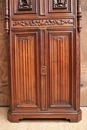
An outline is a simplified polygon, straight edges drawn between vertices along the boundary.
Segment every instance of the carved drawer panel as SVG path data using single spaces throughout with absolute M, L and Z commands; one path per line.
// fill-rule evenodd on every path
M 18 10 L 23 11 L 29 10 L 27 11 L 32 10 L 32 0 L 18 0 Z
M 73 0 L 49 0 L 49 13 L 61 12 L 65 12 L 63 13 L 68 12 L 70 13 L 71 11 L 73 14 L 73 5 L 72 7 L 73 3 L 75 5 Z
M 49 27 L 52 26 L 50 27 L 55 26 L 65 26 L 69 27 L 70 26 L 71 27 L 72 26 L 73 28 L 74 24 L 74 19 L 56 19 L 44 20 L 38 19 L 40 20 L 24 20 L 14 21 L 12 22 L 12 26 L 13 28 L 20 27 L 34 27 L 47 26 Z
M 13 7 L 15 8 L 12 8 L 13 15 L 14 14 L 28 14 L 26 13 L 31 14 L 36 14 L 37 12 L 37 0 L 12 0 L 12 4 L 11 2 L 12 6 Z
M 53 0 L 53 9 L 67 9 L 68 3 L 68 1 L 66 0 Z

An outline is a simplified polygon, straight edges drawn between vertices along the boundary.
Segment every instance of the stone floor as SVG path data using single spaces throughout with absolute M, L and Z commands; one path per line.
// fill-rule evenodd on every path
M 61 120 L 23 120 L 18 123 L 10 123 L 7 119 L 7 112 L 8 108 L 6 108 L 0 107 L 0 130 L 87 130 L 87 107 L 83 107 L 81 108 L 82 110 L 82 121 L 81 121 L 78 123 L 69 123 L 68 121 L 64 120 L 65 121 Z

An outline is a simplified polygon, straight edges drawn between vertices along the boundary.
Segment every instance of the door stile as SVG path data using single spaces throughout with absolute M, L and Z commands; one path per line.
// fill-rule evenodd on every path
M 47 66 L 47 50 L 46 52 L 47 48 L 47 44 L 45 43 L 47 43 L 45 39 L 47 39 L 47 31 L 45 29 L 41 29 L 40 32 L 40 38 L 41 52 L 41 110 L 47 110 L 48 108 L 48 94 L 47 96 L 48 91 L 47 88 L 48 90 L 48 86 L 47 82 L 48 84 L 47 79 L 47 74 L 48 76 L 47 69 L 48 71 Z

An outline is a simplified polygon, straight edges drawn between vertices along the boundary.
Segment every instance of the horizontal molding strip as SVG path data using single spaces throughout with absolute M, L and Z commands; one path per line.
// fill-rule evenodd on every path
M 17 21 L 13 21 L 13 25 L 12 23 L 13 27 L 17 26 L 21 27 L 19 26 L 25 26 L 23 27 L 28 26 L 65 26 L 63 25 L 68 26 L 70 25 L 71 26 L 75 25 L 74 24 L 74 20 L 72 19 L 52 19 L 48 20 L 25 20 Z

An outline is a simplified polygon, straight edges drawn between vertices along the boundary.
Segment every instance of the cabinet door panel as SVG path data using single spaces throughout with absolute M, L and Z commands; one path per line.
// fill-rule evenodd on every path
M 37 12 L 37 0 L 29 0 L 27 3 L 27 0 L 12 0 L 11 5 L 13 6 L 10 6 L 14 8 L 11 8 L 12 12 L 10 13 L 14 12 L 12 13 L 18 15 L 22 14 L 20 15 L 27 14 L 36 14 Z
M 74 68 L 75 66 L 75 56 L 74 58 L 75 51 L 74 49 L 75 45 L 75 41 L 73 42 L 74 35 L 73 31 L 67 32 L 69 31 L 59 31 L 61 32 L 55 31 L 49 31 L 49 53 L 50 59 L 49 57 L 50 71 L 50 106 L 52 107 L 56 107 L 64 105 L 68 106 L 71 105 L 73 106 L 73 101 L 74 95 L 73 93 L 75 90 L 73 86 L 75 86 L 74 76 L 75 72 Z M 71 83 L 73 82 L 74 84 Z M 73 71 L 74 69 L 74 73 Z
M 61 2 L 60 2 L 57 0 L 49 0 L 49 13 L 57 13 L 55 12 L 62 13 L 73 13 L 73 6 L 71 5 L 75 5 L 74 1 L 72 0 L 65 0 L 67 2 L 64 2 L 64 0 L 61 0 Z
M 15 103 L 15 107 L 19 108 L 22 107 L 30 107 L 36 108 L 34 107 L 39 107 L 39 76 L 40 78 L 39 71 L 39 56 L 38 43 L 39 45 L 38 38 L 38 33 L 36 32 L 30 32 L 26 33 L 21 32 L 21 33 L 16 32 L 15 34 L 14 32 L 12 37 L 14 42 L 11 44 L 11 48 L 10 49 L 14 48 L 13 52 L 12 50 L 11 64 L 12 62 L 11 71 L 13 74 L 12 73 L 12 78 L 13 80 L 11 82 L 13 85 L 12 91 L 16 92 L 11 96 L 13 96 Z M 38 81 L 37 79 L 38 77 Z

